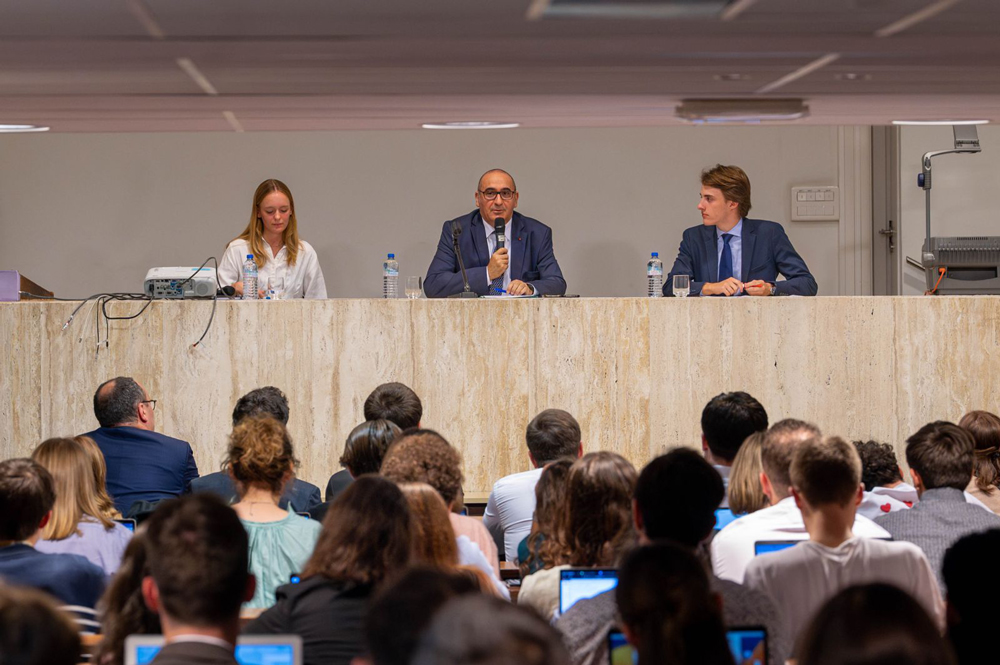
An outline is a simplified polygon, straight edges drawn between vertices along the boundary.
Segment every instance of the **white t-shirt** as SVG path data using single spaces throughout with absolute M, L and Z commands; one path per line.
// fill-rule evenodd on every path
M 314 249 L 308 242 L 300 241 L 300 247 L 295 265 L 289 265 L 287 248 L 283 246 L 275 258 L 268 243 L 264 242 L 264 250 L 268 260 L 263 266 L 258 266 L 258 289 L 266 291 L 272 288 L 281 299 L 305 298 L 316 299 L 327 299 L 327 292 L 324 278 Z M 220 263 L 218 275 L 221 283 L 226 287 L 243 280 L 242 266 L 248 254 L 252 253 L 246 240 L 236 239 L 229 244 Z
M 759 541 L 808 540 L 809 536 L 793 497 L 787 497 L 776 504 L 734 520 L 715 536 L 711 544 L 711 555 L 713 571 L 718 577 L 743 584 L 746 567 L 755 557 L 754 544 Z M 854 533 L 857 537 L 891 539 L 890 533 L 865 517 L 857 514 L 853 528 Z
M 935 576 L 927 559 L 918 546 L 908 542 L 891 542 L 874 539 L 853 537 L 834 549 L 812 541 L 805 541 L 785 550 L 757 556 L 747 565 L 744 586 L 765 593 L 773 600 L 783 618 L 789 636 L 794 642 L 824 603 L 841 590 L 853 585 L 875 583 L 887 583 L 898 587 L 913 596 L 927 611 L 940 628 L 944 627 L 944 604 Z
M 496 542 L 504 548 L 506 562 L 517 562 L 517 547 L 523 539 L 529 535 L 536 505 L 535 488 L 543 470 L 541 467 L 500 478 L 494 485 L 489 497 L 483 518 L 483 523 L 490 532 Z

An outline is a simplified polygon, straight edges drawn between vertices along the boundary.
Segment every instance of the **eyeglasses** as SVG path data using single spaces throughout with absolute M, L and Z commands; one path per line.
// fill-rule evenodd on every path
M 140 401 L 140 403 L 145 404 L 150 404 L 150 406 L 151 410 L 155 411 L 157 400 L 153 399 L 149 399 L 151 400 L 144 400 Z
M 501 199 L 506 201 L 511 200 L 516 192 L 506 188 L 501 190 L 490 189 L 484 190 L 486 191 L 479 190 L 479 194 L 491 201 L 495 199 L 497 195 L 500 195 Z

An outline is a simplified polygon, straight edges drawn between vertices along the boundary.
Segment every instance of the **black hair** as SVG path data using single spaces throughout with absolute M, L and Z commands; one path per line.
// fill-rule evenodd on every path
M 863 441 L 853 441 L 862 463 L 862 481 L 867 492 L 876 487 L 885 487 L 902 480 L 894 450 L 890 444 L 878 442 L 873 440 Z
M 716 458 L 731 463 L 745 439 L 753 433 L 766 430 L 768 426 L 768 416 L 761 403 L 747 393 L 738 391 L 720 394 L 711 399 L 703 410 L 701 418 L 701 427 L 709 449 Z
M 137 406 L 146 399 L 146 394 L 134 379 L 127 377 L 117 377 L 104 382 L 100 385 L 94 395 L 93 402 L 95 415 L 101 427 L 115 427 L 135 422 L 137 418 Z M 108 391 L 101 392 L 109 384 L 113 384 Z
M 906 458 L 909 466 L 919 474 L 925 489 L 947 487 L 964 490 L 972 479 L 974 459 L 974 440 L 968 431 L 952 423 L 944 421 L 935 421 L 922 427 L 906 441 Z
M 948 617 L 948 636 L 960 663 L 971 663 L 980 661 L 985 650 L 995 621 L 994 601 L 989 582 L 1000 556 L 1000 528 L 986 531 L 965 536 L 954 543 L 945 553 L 942 565 L 942 576 L 947 589 Z
M 365 421 L 384 419 L 393 422 L 403 430 L 419 426 L 423 414 L 421 401 L 414 391 L 404 384 L 397 382 L 380 384 L 367 398 L 363 408 Z
M 0 461 L 0 540 L 11 541 L 25 541 L 39 529 L 41 521 L 52 508 L 55 501 L 54 482 L 49 472 L 35 461 L 23 458 Z
M 382 462 L 389 445 L 403 432 L 395 423 L 382 419 L 364 422 L 353 429 L 347 440 L 343 453 L 339 461 L 349 472 L 354 478 L 367 473 L 379 473 Z
M 700 454 L 689 448 L 677 448 L 653 460 L 642 469 L 635 486 L 635 497 L 642 520 L 642 529 L 651 540 L 667 539 L 691 548 L 695 547 L 709 535 L 715 523 L 715 511 L 725 497 L 724 483 L 720 475 Z
M 240 398 L 235 405 L 232 415 L 232 423 L 234 427 L 243 419 L 250 416 L 269 416 L 278 421 L 283 425 L 287 425 L 289 418 L 289 406 L 286 398 L 280 389 L 272 386 L 266 386 L 251 391 Z

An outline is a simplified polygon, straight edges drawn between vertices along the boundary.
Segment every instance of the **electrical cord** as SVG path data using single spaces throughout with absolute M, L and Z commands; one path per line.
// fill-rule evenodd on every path
M 939 267 L 939 277 L 933 288 L 927 291 L 925 291 L 924 295 L 933 295 L 937 290 L 946 272 L 946 267 Z

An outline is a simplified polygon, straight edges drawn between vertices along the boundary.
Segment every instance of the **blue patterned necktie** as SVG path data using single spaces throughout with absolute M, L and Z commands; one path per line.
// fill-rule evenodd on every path
M 504 273 L 501 273 L 500 275 L 491 281 L 489 292 L 490 295 L 500 295 L 503 288 L 504 277 Z M 496 232 L 494 231 L 491 235 L 495 238 L 494 247 L 496 244 Z
M 724 243 L 719 268 L 719 274 L 718 281 L 721 282 L 733 276 L 733 262 L 732 251 L 730 245 L 730 241 L 733 235 L 725 232 L 722 236 Z

